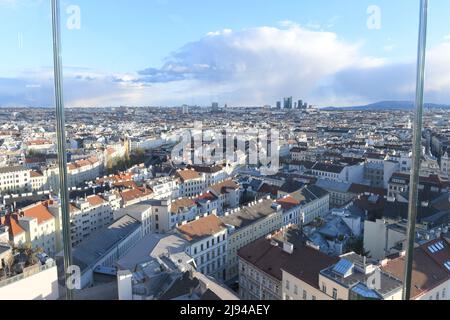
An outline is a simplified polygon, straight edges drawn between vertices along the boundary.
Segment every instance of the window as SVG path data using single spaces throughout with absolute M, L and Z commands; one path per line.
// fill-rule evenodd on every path
M 307 291 L 305 290 L 303 290 L 303 300 L 307 300 Z
M 332 296 L 334 300 L 337 300 L 338 293 L 337 289 L 333 288 L 333 292 Z
M 288 280 L 286 280 L 286 289 L 289 290 L 290 290 L 290 284 Z
M 323 282 L 322 287 L 322 292 L 327 293 L 327 289 L 325 284 Z

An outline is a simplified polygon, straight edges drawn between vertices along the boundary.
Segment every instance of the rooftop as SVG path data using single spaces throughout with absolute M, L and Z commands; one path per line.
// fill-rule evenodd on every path
M 201 218 L 197 220 L 184 225 L 178 228 L 178 229 L 187 241 L 192 242 L 198 241 L 206 237 L 211 236 L 227 228 L 225 225 L 216 215 L 209 215 L 209 216 Z
M 271 199 L 264 199 L 255 204 L 238 209 L 237 211 L 226 216 L 220 218 L 223 223 L 227 225 L 233 226 L 236 228 L 242 228 L 247 226 L 255 222 L 260 219 L 265 218 L 277 212 L 277 210 L 272 207 L 273 203 Z
M 93 265 L 120 242 L 134 232 L 141 226 L 140 222 L 130 216 L 126 215 L 112 223 L 107 227 L 99 230 L 92 234 L 79 245 L 73 249 L 73 253 L 74 263 L 80 267 L 83 270 Z

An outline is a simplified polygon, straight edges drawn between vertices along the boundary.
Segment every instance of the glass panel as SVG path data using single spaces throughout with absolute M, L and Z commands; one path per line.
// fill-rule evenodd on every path
M 0 261 L 0 295 L 14 284 L 24 283 L 51 270 L 61 286 L 44 297 L 39 286 L 29 285 L 29 297 L 61 298 L 68 287 L 76 299 L 204 299 L 211 293 L 194 286 L 174 297 L 176 286 L 197 281 L 221 298 L 349 300 L 402 300 L 412 162 L 419 14 L 419 1 L 350 1 L 259 1 L 74 0 L 60 3 L 66 141 L 58 156 L 67 155 L 70 222 L 64 225 L 61 205 L 55 110 L 53 54 L 50 1 L 0 1 L 0 29 L 2 64 L 0 71 Z M 449 177 L 450 31 L 447 18 L 450 2 L 430 1 L 425 91 L 424 127 L 419 145 L 421 149 L 417 224 L 413 233 L 415 256 L 426 257 L 412 268 L 412 288 L 423 286 L 416 274 L 439 262 L 439 270 L 446 274 L 449 262 L 440 260 L 448 246 Z M 68 229 L 74 264 L 69 282 L 64 282 L 62 225 Z M 427 296 L 412 290 L 412 299 L 445 299 L 449 295 L 435 284 Z M 167 287 L 152 286 L 156 280 L 171 276 L 176 280 Z

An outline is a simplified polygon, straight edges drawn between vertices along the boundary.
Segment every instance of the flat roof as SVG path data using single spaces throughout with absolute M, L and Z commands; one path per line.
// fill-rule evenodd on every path
M 130 216 L 125 215 L 108 226 L 99 230 L 83 240 L 81 244 L 76 247 L 72 251 L 74 262 L 77 265 L 83 270 L 93 265 L 118 244 L 135 231 L 141 226 L 141 222 L 138 221 Z

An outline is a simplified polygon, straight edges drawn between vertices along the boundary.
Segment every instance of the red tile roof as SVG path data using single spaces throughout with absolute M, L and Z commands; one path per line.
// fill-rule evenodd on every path
M 226 228 L 225 224 L 215 215 L 212 215 L 202 218 L 178 228 L 179 230 L 184 236 L 188 241 L 190 241 L 204 238 L 215 234 Z
M 54 219 L 54 217 L 49 211 L 47 206 L 43 203 L 39 203 L 26 208 L 22 210 L 24 217 L 37 218 L 39 224 L 46 222 L 49 220 Z
M 197 179 L 201 177 L 199 173 L 197 171 L 193 170 L 179 170 L 181 171 L 177 171 L 178 176 L 180 177 L 183 182 L 186 181 Z
M 413 298 L 416 299 L 430 291 L 436 287 L 447 281 L 450 281 L 450 272 L 444 265 L 445 261 L 450 261 L 450 245 L 445 240 L 441 239 L 439 240 L 435 240 L 414 249 L 414 254 L 412 278 L 411 293 Z M 399 279 L 403 279 L 404 275 L 405 257 L 403 256 L 389 261 L 382 266 L 383 271 L 391 274 Z M 444 249 L 434 253 L 429 250 L 429 247 L 439 242 L 443 242 Z
M 25 232 L 23 228 L 19 225 L 18 220 L 18 218 L 16 214 L 9 214 L 1 218 L 0 216 L 0 220 L 1 224 L 9 227 L 9 234 L 12 238 L 17 236 Z
M 192 199 L 184 198 L 183 199 L 179 199 L 172 202 L 171 205 L 170 212 L 173 214 L 177 214 L 184 208 L 189 208 L 195 206 L 196 206 L 196 204 Z
M 287 197 L 277 200 L 276 203 L 280 205 L 285 210 L 289 210 L 295 207 L 300 205 L 300 201 L 299 201 L 291 196 L 287 196 Z
M 97 206 L 102 204 L 105 203 L 105 200 L 101 197 L 97 195 L 95 195 L 93 196 L 87 197 L 87 203 L 88 201 L 91 206 Z

